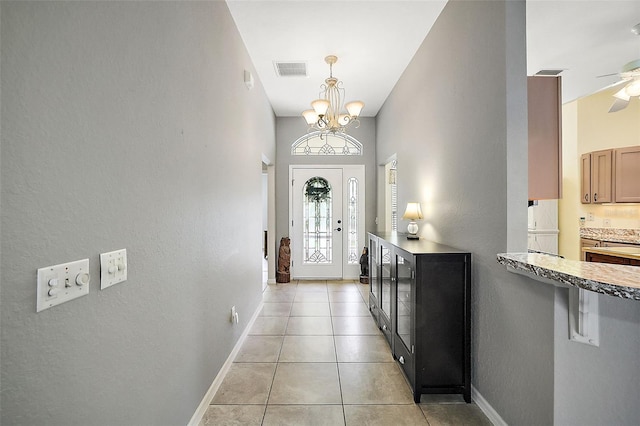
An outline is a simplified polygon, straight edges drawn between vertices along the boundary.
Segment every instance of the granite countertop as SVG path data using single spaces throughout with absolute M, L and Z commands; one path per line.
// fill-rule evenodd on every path
M 569 260 L 550 255 L 534 253 L 502 253 L 497 255 L 498 263 L 511 267 L 518 271 L 526 272 L 542 278 L 567 285 L 616 297 L 640 301 L 640 267 L 634 266 Z
M 605 228 L 594 228 L 580 227 L 580 237 L 582 238 L 602 241 L 623 243 L 640 244 L 640 229 L 627 229 Z
M 621 257 L 631 259 L 640 260 L 640 247 L 586 247 L 581 250 L 584 252 L 588 252 L 611 256 Z

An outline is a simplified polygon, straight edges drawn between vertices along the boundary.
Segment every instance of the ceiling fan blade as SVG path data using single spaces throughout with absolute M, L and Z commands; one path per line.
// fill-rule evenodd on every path
M 599 93 L 606 90 L 611 89 L 618 86 L 629 82 L 630 79 L 623 79 L 616 82 L 606 86 L 594 92 L 595 93 Z
M 596 76 L 596 78 L 608 77 L 611 76 L 618 75 L 618 73 L 612 73 L 608 74 L 600 75 Z
M 611 113 L 619 111 L 627 107 L 627 106 L 629 102 L 627 99 L 627 101 L 620 99 L 616 98 L 609 111 L 607 112 Z
M 618 99 L 621 100 L 628 102 L 630 98 L 630 96 L 628 95 L 626 90 L 627 86 L 624 86 L 620 91 L 616 92 L 613 96 Z

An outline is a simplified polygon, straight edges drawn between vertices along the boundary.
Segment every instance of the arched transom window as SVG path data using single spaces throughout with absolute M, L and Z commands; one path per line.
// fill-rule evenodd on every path
M 362 155 L 363 145 L 356 139 L 344 133 L 331 133 L 325 134 L 319 131 L 311 132 L 301 137 L 292 144 L 291 155 L 313 156 L 320 155 Z

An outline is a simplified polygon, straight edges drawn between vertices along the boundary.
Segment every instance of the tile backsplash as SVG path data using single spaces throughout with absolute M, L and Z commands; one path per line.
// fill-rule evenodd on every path
M 625 229 L 636 229 L 640 230 L 640 205 L 635 204 L 631 205 L 583 205 L 579 216 L 585 218 L 585 222 L 582 226 L 586 228 L 598 228 Z

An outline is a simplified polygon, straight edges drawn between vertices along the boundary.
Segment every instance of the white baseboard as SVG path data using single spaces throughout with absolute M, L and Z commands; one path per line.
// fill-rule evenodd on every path
M 267 283 L 270 284 L 276 284 L 276 280 L 275 278 L 271 278 L 269 279 L 268 279 Z
M 263 302 L 260 302 L 257 308 L 227 359 L 219 371 L 205 395 L 188 424 L 188 426 L 198 426 L 205 414 L 209 405 L 212 400 L 233 363 L 235 358 L 243 344 L 250 330 L 260 313 L 263 306 Z
M 507 424 L 496 411 L 479 392 L 472 384 L 471 391 L 472 399 L 476 404 L 483 412 L 491 422 L 495 426 L 508 426 Z

